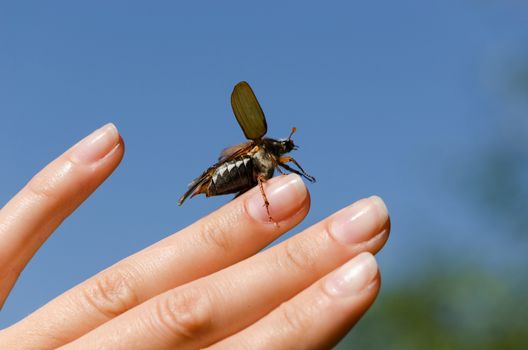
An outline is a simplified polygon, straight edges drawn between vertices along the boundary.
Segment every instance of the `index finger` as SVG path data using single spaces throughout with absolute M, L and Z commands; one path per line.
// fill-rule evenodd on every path
M 42 349 L 55 348 L 71 341 L 130 309 L 163 292 L 227 267 L 256 253 L 282 234 L 298 224 L 308 212 L 310 199 L 302 180 L 298 175 L 293 174 L 274 178 L 268 181 L 265 188 L 270 205 L 269 209 L 274 218 L 280 224 L 278 228 L 269 221 L 260 191 L 256 187 L 190 226 L 122 261 L 68 291 L 23 320 L 6 330 L 6 335 L 11 339 L 17 339 L 17 343 L 10 344 L 13 349 L 20 349 L 22 341 Z

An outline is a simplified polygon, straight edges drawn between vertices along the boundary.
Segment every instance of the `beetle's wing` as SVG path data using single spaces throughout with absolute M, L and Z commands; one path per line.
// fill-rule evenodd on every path
M 223 150 L 222 151 L 218 159 L 219 161 L 223 161 L 234 156 L 237 156 L 250 151 L 253 145 L 253 141 L 248 141 L 243 143 L 242 143 L 228 147 Z
M 247 139 L 254 140 L 259 139 L 267 133 L 267 125 L 265 117 L 256 97 L 248 83 L 243 81 L 235 85 L 231 97 L 231 103 L 234 114 Z
M 221 163 L 220 162 L 215 164 L 202 173 L 200 176 L 195 179 L 188 185 L 188 189 L 182 197 L 178 200 L 178 205 L 182 205 L 185 200 L 190 196 L 193 197 L 201 193 L 205 193 L 214 173 L 216 169 Z
M 260 147 L 252 141 L 248 141 L 228 148 L 223 151 L 218 162 L 210 167 L 188 185 L 188 189 L 183 196 L 179 199 L 178 204 L 182 205 L 185 200 L 190 196 L 191 197 L 206 192 L 213 175 L 218 167 L 224 163 L 241 156 L 250 155 L 257 151 Z

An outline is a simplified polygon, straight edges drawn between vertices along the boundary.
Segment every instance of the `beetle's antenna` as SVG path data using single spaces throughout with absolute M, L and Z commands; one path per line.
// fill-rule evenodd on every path
M 288 138 L 288 140 L 291 140 L 292 135 L 296 132 L 296 127 L 292 127 L 291 133 L 290 134 Z

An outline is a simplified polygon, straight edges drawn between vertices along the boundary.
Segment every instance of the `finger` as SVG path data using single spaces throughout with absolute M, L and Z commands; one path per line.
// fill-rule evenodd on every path
M 374 257 L 369 253 L 362 253 L 332 273 L 317 282 L 290 300 L 284 303 L 262 319 L 244 330 L 213 345 L 209 349 L 213 350 L 232 349 L 331 349 L 356 323 L 373 303 L 380 287 L 378 269 Z
M 310 199 L 307 190 L 299 176 L 295 175 L 275 177 L 264 185 L 270 204 L 270 212 L 279 223 L 279 228 L 269 221 L 262 197 L 258 188 L 253 189 L 211 214 L 179 232 L 120 262 L 67 292 L 25 319 L 6 330 L 13 337 L 24 334 L 24 342 L 31 344 L 39 344 L 40 348 L 55 348 L 76 338 L 131 308 L 157 295 L 170 289 L 222 269 L 254 254 L 300 222 L 308 212 Z M 18 343 L 13 345 L 15 349 L 24 348 Z M 37 334 L 31 330 L 40 330 Z
M 105 345 L 110 347 L 119 345 L 136 349 L 160 349 L 176 347 L 183 349 L 190 349 L 208 345 L 237 332 L 256 321 L 327 273 L 362 251 L 377 252 L 388 238 L 389 223 L 387 211 L 382 201 L 377 196 L 360 201 L 308 229 L 302 233 L 270 249 L 210 276 L 169 291 L 150 300 L 94 330 L 71 344 L 71 349 L 94 348 Z
M 99 129 L 84 139 L 51 163 L 29 181 L 27 185 L 10 201 L 0 211 L 0 308 L 23 268 L 42 244 L 67 216 L 71 214 L 114 170 L 122 158 L 123 154 L 123 144 L 116 128 L 111 123 Z

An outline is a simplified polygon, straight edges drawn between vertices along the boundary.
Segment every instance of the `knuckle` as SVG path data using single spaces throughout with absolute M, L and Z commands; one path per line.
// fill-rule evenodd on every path
M 184 291 L 174 291 L 163 297 L 157 302 L 154 311 L 154 322 L 162 333 L 167 334 L 172 338 L 176 338 L 195 339 L 203 335 L 210 327 L 212 320 L 212 303 L 210 298 L 206 292 L 191 289 Z
M 279 258 L 279 265 L 294 269 L 302 272 L 313 273 L 317 273 L 317 251 L 309 241 L 303 240 L 290 239 L 285 241 L 282 249 L 278 251 Z
M 287 302 L 282 304 L 279 308 L 279 324 L 283 324 L 280 327 L 286 329 L 287 333 L 300 334 L 305 334 L 312 328 L 313 320 L 307 313 L 303 311 L 303 308 L 296 307 L 296 305 L 290 302 Z
M 46 174 L 39 173 L 32 178 L 29 182 L 27 188 L 31 194 L 35 195 L 37 198 L 41 198 L 47 201 L 53 202 L 58 201 L 58 193 L 56 183 L 53 179 L 45 175 Z
M 234 240 L 228 228 L 230 227 L 230 220 L 225 217 L 221 217 L 212 220 L 206 219 L 200 226 L 198 231 L 201 241 L 222 251 L 227 252 L 231 251 L 234 246 Z
M 131 273 L 121 268 L 113 268 L 102 272 L 89 281 L 83 291 L 82 295 L 89 305 L 108 318 L 113 318 L 138 304 L 138 298 L 132 285 L 133 277 Z
M 27 184 L 27 190 L 32 194 L 37 197 L 53 203 L 59 202 L 63 198 L 67 197 L 69 194 L 76 193 L 83 190 L 83 186 L 75 186 L 75 182 L 67 181 L 75 172 L 75 166 L 69 161 L 58 160 L 34 176 Z

